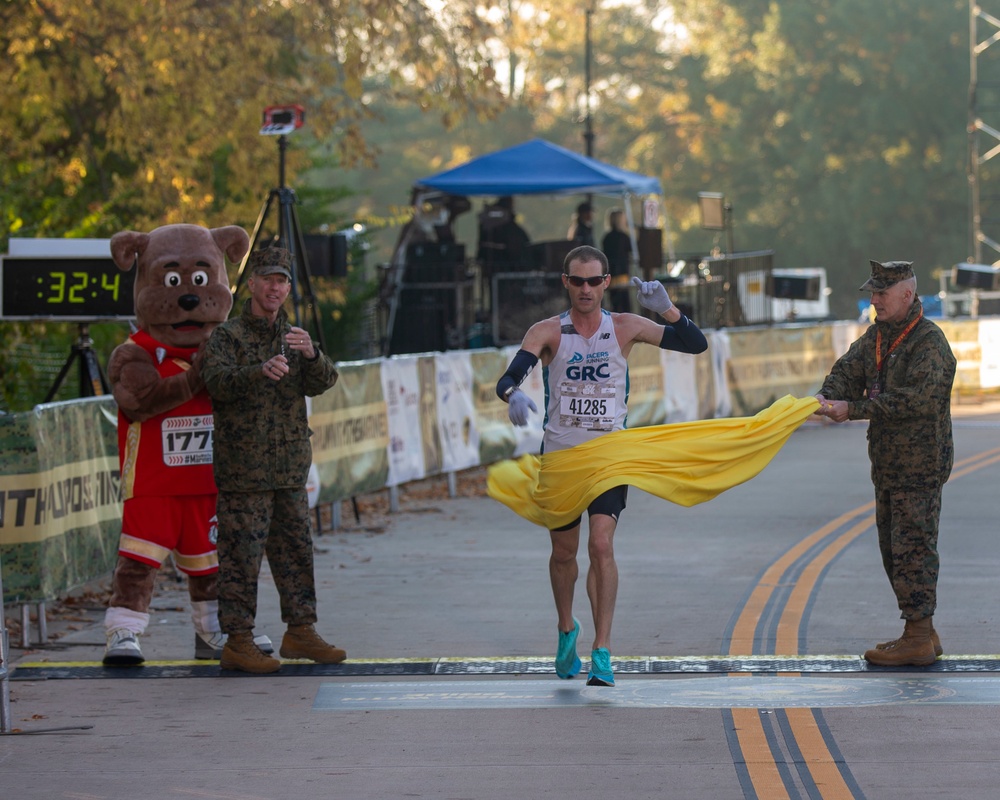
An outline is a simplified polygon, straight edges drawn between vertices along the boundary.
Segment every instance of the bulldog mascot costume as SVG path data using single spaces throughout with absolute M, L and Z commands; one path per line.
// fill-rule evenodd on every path
M 213 408 L 200 375 L 198 353 L 216 326 L 226 320 L 234 302 L 227 282 L 226 259 L 238 263 L 249 249 L 249 235 L 237 225 L 210 229 L 190 224 L 171 224 L 146 233 L 125 230 L 110 238 L 112 259 L 123 272 L 135 268 L 134 301 L 137 331 L 111 354 L 107 373 L 118 408 L 118 431 L 123 511 L 119 555 L 112 581 L 112 592 L 105 618 L 107 642 L 103 663 L 109 666 L 135 666 L 145 661 L 138 641 L 147 626 L 156 573 L 169 554 L 179 571 L 187 574 L 197 658 L 218 658 L 225 641 L 218 624 L 215 488 L 212 459 Z

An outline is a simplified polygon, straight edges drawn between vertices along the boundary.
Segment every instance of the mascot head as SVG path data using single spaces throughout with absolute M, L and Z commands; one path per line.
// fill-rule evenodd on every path
M 226 257 L 233 262 L 241 261 L 249 247 L 249 236 L 241 227 L 233 226 L 209 229 L 194 224 L 173 224 L 157 228 L 149 233 L 125 231 L 113 235 L 110 242 L 112 257 L 119 269 L 127 271 L 135 267 L 134 303 L 137 326 L 156 340 L 175 347 L 197 347 L 207 340 L 216 326 L 227 319 L 233 303 L 226 268 Z

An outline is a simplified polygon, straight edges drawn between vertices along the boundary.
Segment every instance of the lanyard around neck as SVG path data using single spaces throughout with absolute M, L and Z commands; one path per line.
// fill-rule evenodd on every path
M 886 359 L 905 338 L 906 338 L 923 316 L 923 310 L 922 307 L 918 315 L 902 332 L 891 344 L 886 354 Z M 883 356 L 881 355 L 882 341 L 882 330 L 878 328 L 876 340 L 876 362 L 877 372 L 881 373 L 883 361 Z

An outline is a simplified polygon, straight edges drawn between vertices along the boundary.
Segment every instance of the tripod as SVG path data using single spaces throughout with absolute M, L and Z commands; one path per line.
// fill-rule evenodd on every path
M 48 403 L 52 401 L 63 382 L 69 370 L 75 361 L 79 360 L 79 397 L 101 396 L 110 393 L 109 385 L 92 347 L 93 341 L 89 335 L 89 324 L 81 322 L 78 326 L 78 338 L 76 343 L 72 345 L 70 354 L 43 402 Z
M 302 327 L 302 317 L 308 310 L 315 338 L 326 352 L 325 336 L 319 322 L 318 311 L 312 288 L 307 254 L 295 207 L 296 199 L 294 190 L 285 185 L 285 154 L 287 147 L 287 136 L 283 134 L 278 137 L 279 155 L 279 186 L 270 191 L 255 224 L 248 251 L 240 266 L 233 292 L 234 300 L 239 292 L 250 256 L 259 246 L 263 224 L 276 200 L 279 208 L 278 233 L 272 244 L 288 250 L 292 257 L 291 299 L 293 304 L 295 325 Z

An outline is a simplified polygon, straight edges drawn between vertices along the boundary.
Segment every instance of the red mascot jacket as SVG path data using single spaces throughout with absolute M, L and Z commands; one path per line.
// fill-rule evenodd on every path
M 140 423 L 131 421 L 118 410 L 118 431 L 122 495 L 124 500 L 137 496 L 165 496 L 213 494 L 217 492 L 213 474 L 212 451 L 213 420 L 211 397 L 203 390 L 178 407 Z M 163 345 L 141 330 L 130 336 L 130 341 L 146 350 L 151 356 L 161 377 L 174 376 L 189 369 L 197 348 L 179 348 Z

